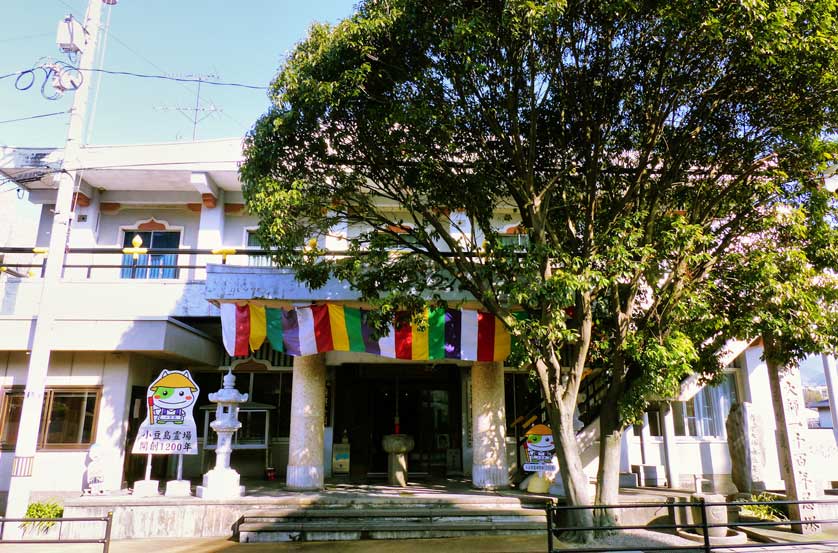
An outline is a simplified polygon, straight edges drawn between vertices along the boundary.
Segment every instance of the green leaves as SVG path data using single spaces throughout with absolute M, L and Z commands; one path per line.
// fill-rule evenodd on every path
M 384 0 L 362 2 L 354 16 L 333 26 L 314 25 L 280 70 L 271 88 L 272 107 L 248 134 L 241 174 L 249 210 L 259 216 L 261 243 L 276 250 L 275 260 L 315 288 L 332 276 L 346 281 L 385 313 L 421 310 L 427 303 L 476 301 L 506 321 L 522 346 L 518 361 L 552 367 L 556 390 L 568 390 L 559 375 L 578 374 L 594 364 L 610 372 L 615 386 L 626 390 L 626 421 L 649 397 L 668 393 L 687 370 L 717 371 L 716 355 L 727 339 L 772 332 L 782 336 L 790 359 L 807 349 L 832 347 L 834 287 L 829 277 L 838 265 L 835 198 L 819 188 L 817 175 L 838 151 L 827 139 L 837 131 L 838 7 L 833 0 L 732 2 L 677 0 L 671 2 L 518 0 L 475 2 L 460 0 Z M 506 241 L 510 224 L 518 225 L 527 247 Z M 326 251 L 338 234 L 346 238 L 346 256 Z

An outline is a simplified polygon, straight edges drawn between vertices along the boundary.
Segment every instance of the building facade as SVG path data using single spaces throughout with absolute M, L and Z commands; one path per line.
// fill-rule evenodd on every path
M 50 343 L 51 352 L 37 451 L 30 468 L 32 498 L 74 496 L 89 488 L 89 466 L 96 460 L 104 466 L 103 487 L 115 492 L 142 478 L 146 457 L 129 453 L 145 409 L 146 387 L 162 369 L 189 369 L 202 390 L 196 410 L 200 452 L 185 458 L 184 476 L 196 478 L 209 468 L 214 444 L 208 425 L 213 414 L 206 394 L 220 388 L 222 375 L 230 369 L 251 402 L 241 411 L 242 429 L 236 434 L 234 464 L 245 477 L 262 478 L 270 468 L 293 489 L 319 489 L 327 479 L 374 480 L 387 472 L 387 457 L 381 446 L 382 436 L 398 432 L 413 435 L 416 447 L 408 454 L 409 471 L 417 478 L 463 477 L 482 488 L 504 487 L 520 463 L 522 435 L 539 411 L 539 392 L 527 376 L 494 359 L 384 356 L 357 350 L 289 355 L 265 340 L 256 351 L 234 356 L 224 349 L 223 306 L 233 304 L 290 310 L 326 305 L 365 307 L 345 284 L 333 281 L 315 292 L 296 282 L 292 273 L 272 266 L 255 239 L 256 219 L 246 212 L 237 173 L 242 144 L 237 140 L 83 148 L 82 176 L 74 196 L 73 218 Z M 630 483 L 692 489 L 697 477 L 716 490 L 731 490 L 731 464 L 725 420 L 732 404 L 749 403 L 765 425 L 759 432 L 765 460 L 766 488 L 782 488 L 766 369 L 758 342 L 740 344 L 730 352 L 728 372 L 721 385 L 687 385 L 680 397 L 653 405 L 641 424 L 625 433 L 622 469 Z M 54 174 L 60 167 L 61 151 L 8 148 L 0 151 L 0 172 L 27 189 L 29 201 L 42 207 L 35 243 L 1 243 L 0 304 L 0 492 L 7 493 L 14 469 L 14 451 L 26 387 L 33 332 L 41 307 L 42 269 L 52 225 L 51 209 L 55 201 Z M 588 474 L 596 474 L 598 423 L 592 414 L 597 391 L 592 381 L 580 410 L 580 441 Z M 153 471 L 162 481 L 173 476 L 175 462 L 162 456 L 154 459 Z M 499 212 L 497 228 L 518 241 L 517 225 Z M 828 442 L 819 454 L 826 467 L 834 466 L 838 456 Z M 327 249 L 338 250 L 351 229 L 338 229 Z M 332 466 L 336 449 L 349 452 L 348 465 Z M 480 310 L 462 297 L 464 310 Z

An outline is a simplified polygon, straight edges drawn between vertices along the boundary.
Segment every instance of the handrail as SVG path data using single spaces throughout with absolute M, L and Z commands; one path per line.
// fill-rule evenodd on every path
M 109 553 L 113 522 L 113 512 L 108 512 L 106 517 L 78 517 L 56 518 L 10 518 L 0 517 L 0 544 L 103 544 L 103 553 Z M 7 523 L 30 523 L 28 522 L 37 523 L 50 522 L 59 524 L 59 534 L 58 539 L 5 539 L 4 534 Z M 93 538 L 87 539 L 81 538 L 61 539 L 61 531 L 63 524 L 68 522 L 105 522 L 105 529 L 103 538 Z
M 638 551 L 697 551 L 708 553 L 719 550 L 738 551 L 756 547 L 772 548 L 777 547 L 788 547 L 790 543 L 768 543 L 748 544 L 714 543 L 709 531 L 713 528 L 743 529 L 750 528 L 831 524 L 838 524 L 838 519 L 819 518 L 811 519 L 768 521 L 763 520 L 749 521 L 710 522 L 707 511 L 711 507 L 737 507 L 753 505 L 798 505 L 825 504 L 838 505 L 836 500 L 792 500 L 758 501 L 712 502 L 700 498 L 696 501 L 640 502 L 634 503 L 589 505 L 559 505 L 551 504 L 546 507 L 548 540 L 548 553 L 597 553 Z M 703 543 L 694 545 L 636 546 L 626 547 L 572 545 L 554 550 L 553 541 L 560 533 L 613 532 L 627 530 L 695 530 L 697 538 L 702 538 Z M 649 508 L 666 509 L 670 513 L 668 517 L 672 522 L 660 524 L 609 524 L 597 526 L 560 525 L 559 520 L 560 513 L 587 510 L 593 513 L 613 510 L 635 508 Z M 695 509 L 697 518 L 693 523 L 679 523 L 673 508 L 686 508 Z M 795 540 L 794 546 L 817 545 L 838 546 L 838 540 L 805 540 Z

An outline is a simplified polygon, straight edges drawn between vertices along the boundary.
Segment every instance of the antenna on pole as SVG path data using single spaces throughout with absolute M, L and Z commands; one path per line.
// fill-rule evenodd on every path
M 167 74 L 167 76 L 192 79 L 197 80 L 197 89 L 194 107 L 176 106 L 172 107 L 166 106 L 160 106 L 153 108 L 158 111 L 172 111 L 180 113 L 192 123 L 193 129 L 192 141 L 196 141 L 198 124 L 215 114 L 224 111 L 212 102 L 206 107 L 200 107 L 201 97 L 201 83 L 207 81 L 218 80 L 221 78 L 216 74 Z

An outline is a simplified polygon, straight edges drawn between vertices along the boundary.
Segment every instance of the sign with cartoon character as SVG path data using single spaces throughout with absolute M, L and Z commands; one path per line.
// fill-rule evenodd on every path
M 197 455 L 197 431 L 192 411 L 199 394 L 199 388 L 188 371 L 163 370 L 148 388 L 147 395 L 148 416 L 142 422 L 132 450 L 134 454 L 168 454 Z
M 541 424 L 537 424 L 527 431 L 525 435 L 526 437 L 525 447 L 527 456 L 527 462 L 523 466 L 524 470 L 532 472 L 539 471 L 549 472 L 559 470 L 554 461 L 555 448 L 552 431 L 548 426 Z

